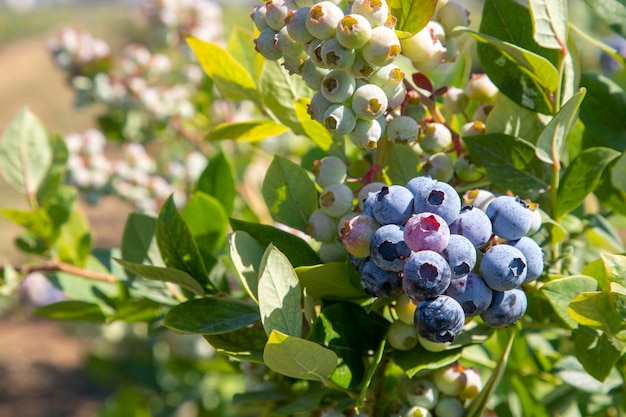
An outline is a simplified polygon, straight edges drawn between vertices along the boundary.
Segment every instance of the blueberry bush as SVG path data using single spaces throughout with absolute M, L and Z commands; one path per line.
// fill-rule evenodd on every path
M 50 319 L 99 323 L 103 336 L 119 328 L 133 348 L 118 368 L 135 370 L 101 415 L 115 416 L 127 409 L 143 415 L 252 416 L 626 416 L 626 258 L 620 231 L 626 224 L 626 92 L 625 59 L 615 47 L 571 23 L 566 0 L 486 0 L 472 16 L 463 2 L 428 0 L 269 0 L 252 7 L 248 27 L 235 27 L 224 40 L 219 5 L 200 0 L 187 2 L 147 2 L 143 5 L 151 32 L 150 42 L 130 44 L 117 58 L 103 40 L 67 28 L 47 44 L 81 106 L 99 104 L 104 110 L 93 130 L 61 136 L 50 132 L 25 108 L 4 131 L 0 145 L 0 171 L 7 182 L 26 196 L 28 210 L 3 207 L 1 215 L 24 228 L 13 242 L 28 259 L 21 265 L 2 265 L 2 295 L 31 291 L 37 276 L 47 292 L 38 298 L 32 314 Z M 119 248 L 97 248 L 79 202 L 96 204 L 104 195 L 116 195 L 137 209 L 127 219 Z M 622 37 L 626 15 L 623 2 L 586 0 L 577 6 Z M 579 50 L 602 52 L 604 73 L 586 71 Z M 122 158 L 109 159 L 113 147 Z

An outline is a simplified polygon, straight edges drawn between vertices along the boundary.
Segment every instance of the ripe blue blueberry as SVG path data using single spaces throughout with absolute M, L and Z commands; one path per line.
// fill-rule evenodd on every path
M 492 291 L 486 284 L 481 276 L 475 273 L 470 273 L 459 279 L 452 280 L 445 294 L 455 299 L 462 307 L 467 317 L 473 317 L 481 314 L 490 306 L 492 299 Z
M 364 208 L 364 204 L 370 193 L 375 194 L 383 188 L 386 184 L 382 182 L 372 182 L 365 185 L 359 190 L 358 195 L 358 205 L 361 210 L 365 215 Z M 372 201 L 373 204 L 373 200 Z
M 476 249 L 470 241 L 465 237 L 461 235 L 452 234 L 449 238 L 448 244 L 441 253 L 444 258 L 449 263 L 452 273 L 452 279 L 457 279 L 463 277 L 473 270 L 476 264 Z
M 480 315 L 483 321 L 488 325 L 495 328 L 499 328 L 506 327 L 514 323 L 522 317 L 526 311 L 527 307 L 527 298 L 524 292 L 518 288 L 505 291 L 494 291 L 492 301 L 488 309 Z
M 462 308 L 457 301 L 445 295 L 440 295 L 433 299 L 423 301 L 419 303 L 415 313 L 415 323 L 420 336 L 432 342 L 442 343 L 447 342 L 452 342 L 462 329 L 465 321 L 465 316 Z
M 411 252 L 404 240 L 403 227 L 395 224 L 388 224 L 380 227 L 374 234 L 371 244 L 370 251 L 372 261 L 382 269 L 392 271 L 399 272 L 403 270 L 406 259 L 410 256 Z
M 544 266 L 544 254 L 540 246 L 531 238 L 525 236 L 517 240 L 508 242 L 508 244 L 520 250 L 525 255 L 527 266 L 527 274 L 524 283 L 530 282 L 538 278 L 542 274 Z
M 363 261 L 359 271 L 361 284 L 366 293 L 379 298 L 393 298 L 399 295 L 402 291 L 401 277 L 397 271 L 390 271 L 382 269 L 375 264 L 372 259 Z
M 428 187 L 425 186 L 420 189 L 419 194 L 415 193 L 414 206 L 415 213 L 426 212 L 434 213 L 440 216 L 449 224 L 453 223 L 458 218 L 461 208 L 461 200 L 455 189 L 450 185 L 444 182 L 436 181 Z
M 450 236 L 449 227 L 443 218 L 433 213 L 423 212 L 412 216 L 406 223 L 404 229 L 404 235 L 406 244 L 413 251 L 431 250 L 439 253 L 448 246 Z
M 452 234 L 458 234 L 467 238 L 477 248 L 482 248 L 491 239 L 492 233 L 492 226 L 491 222 L 485 213 L 481 210 L 472 206 L 463 206 L 458 217 L 450 226 L 450 230 Z
M 436 184 L 436 180 L 434 180 L 429 176 L 418 176 L 420 177 L 415 177 L 408 182 L 405 187 L 411 191 L 415 197 L 421 199 L 425 199 L 428 194 L 429 189 Z
M 528 233 L 530 229 L 532 221 L 532 217 L 531 212 L 526 203 L 517 197 L 505 196 L 498 196 L 486 207 L 486 213 L 493 225 L 493 232 L 500 237 L 507 240 L 515 240 L 519 239 Z
M 258 37 L 254 41 L 255 46 L 255 50 L 268 60 L 277 60 L 283 56 L 282 52 L 276 48 L 277 38 L 277 32 L 270 27 L 267 27 L 261 31 Z
M 440 254 L 429 250 L 424 250 L 417 252 L 412 252 L 404 265 L 402 283 L 403 289 L 410 298 L 415 301 L 420 301 L 433 298 L 444 293 L 451 281 L 451 275 L 449 266 Z
M 383 187 L 377 194 L 372 208 L 374 216 L 379 223 L 383 225 L 388 224 L 393 224 L 404 225 L 413 213 L 413 194 L 403 186 L 395 185 Z
M 526 259 L 521 251 L 510 245 L 501 244 L 493 246 L 483 255 L 480 265 L 480 272 L 487 285 L 494 290 L 499 291 L 503 291 L 512 289 L 522 284 L 526 278 L 527 272 L 527 268 Z

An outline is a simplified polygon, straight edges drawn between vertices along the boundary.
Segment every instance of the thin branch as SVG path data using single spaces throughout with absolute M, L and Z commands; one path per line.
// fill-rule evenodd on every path
M 53 260 L 37 265 L 27 265 L 12 267 L 18 272 L 26 274 L 33 272 L 49 273 L 64 272 L 84 278 L 92 280 L 111 283 L 115 283 L 119 281 L 117 277 L 111 274 L 89 270 L 57 260 Z M 4 274 L 5 267 L 4 265 L 0 265 L 0 272 Z

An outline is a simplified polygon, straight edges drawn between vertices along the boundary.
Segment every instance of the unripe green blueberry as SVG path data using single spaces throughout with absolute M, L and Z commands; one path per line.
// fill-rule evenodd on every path
M 307 52 L 309 57 L 313 63 L 317 66 L 321 68 L 327 68 L 327 67 L 323 60 L 322 55 L 322 45 L 324 41 L 319 39 L 315 39 L 308 43 Z
M 452 86 L 448 88 L 446 93 L 443 98 L 443 103 L 444 107 L 449 113 L 453 114 L 462 113 L 465 109 L 469 103 L 469 99 L 465 93 L 464 90 L 457 87 Z
M 473 74 L 465 87 L 465 92 L 470 99 L 483 103 L 495 103 L 495 99 L 498 92 L 498 89 L 486 74 Z
M 540 211 L 537 204 L 535 204 L 535 208 L 531 208 L 531 227 L 528 233 L 527 234 L 528 236 L 532 235 L 538 231 L 542 226 L 542 219 Z
M 363 56 L 362 51 L 359 49 L 355 51 L 355 60 L 351 67 L 347 70 L 350 74 L 356 78 L 366 78 L 370 76 L 375 70 L 374 66 L 367 62 Z
M 358 206 L 361 211 L 363 211 L 363 206 L 364 200 L 368 197 L 369 193 L 376 193 L 382 189 L 386 184 L 382 182 L 372 182 L 365 185 L 359 190 L 357 198 L 358 200 Z
M 373 84 L 364 84 L 356 89 L 352 97 L 352 108 L 358 118 L 369 120 L 374 120 L 382 116 L 386 110 L 388 105 L 388 99 L 383 89 Z
M 395 90 L 388 95 L 388 102 L 389 100 L 388 106 L 390 109 L 394 109 L 403 104 L 406 98 L 407 92 L 406 85 L 403 83 L 397 86 Z
M 343 222 L 343 226 L 341 229 L 341 240 L 348 253 L 354 256 L 362 258 L 366 257 L 370 255 L 370 246 L 373 235 L 380 226 L 380 225 L 373 217 L 366 215 L 358 215 L 348 220 Z
M 461 129 L 459 134 L 461 138 L 483 134 L 485 133 L 486 127 L 484 123 L 480 121 L 475 121 L 473 122 L 469 122 L 463 125 Z
M 340 69 L 345 70 L 353 65 L 355 58 L 355 53 L 354 49 L 347 48 L 341 45 L 335 37 L 327 40 L 322 43 L 320 53 L 325 66 L 331 69 Z
M 367 150 L 376 148 L 384 130 L 379 120 L 373 120 L 357 119 L 357 122 L 353 131 L 348 134 L 349 139 L 356 147 Z
M 320 195 L 319 200 L 320 208 L 329 216 L 338 218 L 347 213 L 352 207 L 353 197 L 352 192 L 348 186 L 344 184 L 332 184 L 324 188 L 324 189 Z
M 365 45 L 370 38 L 372 33 L 372 28 L 370 23 L 364 16 L 357 14 L 348 14 L 343 17 L 338 24 L 336 30 L 336 38 L 340 44 L 347 48 L 358 49 Z
M 421 378 L 422 379 L 409 380 L 405 387 L 405 393 L 407 401 L 410 405 L 423 407 L 430 410 L 434 409 L 439 399 L 439 391 L 434 384 L 434 383 L 429 380 Z
M 323 124 L 328 131 L 337 135 L 344 135 L 353 131 L 356 126 L 357 119 L 351 108 L 342 104 L 335 104 L 328 108 L 328 109 L 324 115 Z
M 343 11 L 335 4 L 329 1 L 323 1 L 313 5 L 309 12 L 309 17 L 306 21 L 306 26 L 310 33 L 315 37 L 322 40 L 329 39 L 335 36 L 337 25 L 344 15 Z
M 333 104 L 325 98 L 321 91 L 317 91 L 313 96 L 306 110 L 313 120 L 315 120 L 322 124 L 324 123 L 324 116 L 327 111 Z
M 412 61 L 413 67 L 420 72 L 429 72 L 433 71 L 439 67 L 445 60 L 446 56 L 446 50 L 444 49 L 443 51 L 439 51 L 429 59 L 424 61 Z
M 427 409 L 427 408 L 419 406 L 413 406 L 405 412 L 402 416 L 405 417 L 432 417 L 431 411 Z
M 318 185 L 323 188 L 327 187 L 328 185 L 342 183 L 344 182 L 347 176 L 347 168 L 344 162 L 339 158 L 335 156 L 328 156 L 314 162 L 314 166 L 312 170 Z
M 294 11 L 290 11 L 285 19 L 286 27 L 291 38 L 303 44 L 309 42 L 315 38 L 308 30 L 306 26 L 306 21 L 308 18 L 310 7 L 302 7 Z
M 302 58 L 304 55 L 301 57 L 297 57 L 285 55 L 282 64 L 281 64 L 291 75 L 296 74 L 301 75 L 300 73 L 304 59 Z
M 372 27 L 382 26 L 386 24 L 389 14 L 389 7 L 386 0 L 353 0 L 350 5 L 351 6 L 350 11 L 353 14 L 358 14 L 364 16 L 370 23 Z
M 441 43 L 445 45 L 446 41 L 449 41 L 446 36 L 445 30 L 442 25 L 438 22 L 432 20 L 427 23 L 426 28 L 427 28 L 439 39 Z M 438 6 L 440 2 L 439 1 Z
M 376 85 L 382 88 L 386 95 L 389 97 L 396 93 L 398 86 L 404 82 L 405 74 L 396 64 L 389 64 L 380 68 L 371 74 L 368 79 L 369 83 Z
M 287 27 L 285 26 L 279 30 L 276 36 L 276 48 L 280 50 L 284 56 L 288 56 L 298 58 L 304 54 L 304 51 L 301 43 L 295 40 L 289 35 Z
M 417 307 L 407 294 L 404 292 L 396 299 L 395 309 L 398 319 L 407 324 L 414 325 L 414 319 L 416 307 Z M 412 405 L 417 405 L 416 403 Z
M 310 89 L 316 90 L 320 90 L 323 77 L 330 71 L 324 68 L 318 67 L 310 58 L 301 60 L 299 72 L 303 80 Z
M 404 106 L 404 115 L 412 118 L 419 122 L 425 118 L 428 110 L 424 104 L 420 100 L 418 96 L 413 97 L 408 97 Z
M 418 335 L 418 341 L 421 347 L 430 352 L 437 353 L 437 352 L 441 352 L 448 349 L 448 345 L 450 345 L 450 342 L 441 343 L 435 342 L 433 342 Z
M 394 322 L 388 327 L 387 340 L 394 349 L 405 351 L 411 350 L 416 347 L 418 342 L 417 336 L 417 330 L 414 325 L 410 325 L 398 320 Z
M 440 123 L 427 123 L 423 130 L 423 134 L 420 138 L 419 143 L 421 148 L 428 153 L 435 153 L 444 151 L 452 145 L 452 133 L 446 126 Z
M 419 126 L 415 120 L 406 116 L 396 116 L 387 123 L 387 135 L 390 141 L 407 144 L 417 140 L 419 133 Z
M 337 262 L 341 262 L 345 261 L 347 257 L 347 253 L 345 249 L 340 241 L 336 239 L 328 242 L 322 242 L 320 246 L 320 258 L 324 263 Z
M 494 105 L 490 103 L 483 103 L 476 109 L 472 117 L 473 121 L 479 121 L 485 123 L 486 123 L 489 115 L 493 109 Z
M 281 51 L 276 47 L 277 39 L 277 32 L 270 27 L 267 27 L 261 31 L 258 37 L 254 40 L 255 46 L 255 50 L 261 54 L 265 58 L 269 60 L 276 60 L 280 59 L 283 55 Z
M 439 152 L 432 155 L 422 164 L 421 175 L 428 175 L 439 181 L 448 182 L 453 178 L 454 172 L 453 163 L 448 154 Z
M 456 398 L 452 396 L 442 396 L 439 401 L 435 408 L 435 414 L 439 416 L 452 417 L 462 417 L 467 413 L 461 402 Z
M 453 37 L 457 36 L 462 32 L 453 32 L 453 29 L 458 26 L 469 26 L 469 11 L 460 4 L 452 1 L 449 1 L 446 5 L 440 8 L 437 12 L 437 20 L 440 22 L 444 29 L 447 37 Z
M 465 386 L 461 393 L 459 394 L 459 398 L 463 400 L 470 400 L 476 398 L 479 394 L 483 386 L 480 374 L 476 369 L 472 368 L 465 368 L 464 372 L 466 381 Z
M 335 239 L 335 232 L 337 225 L 337 219 L 330 216 L 320 209 L 313 211 L 306 224 L 306 232 L 314 239 L 321 242 L 330 241 Z
M 266 10 L 265 19 L 268 26 L 278 32 L 285 24 L 285 19 L 288 15 L 289 11 L 296 8 L 292 0 L 268 0 L 265 4 Z
M 432 378 L 435 385 L 442 394 L 453 396 L 459 395 L 465 387 L 466 383 L 466 377 L 464 373 L 465 369 L 463 366 L 458 363 L 454 363 L 450 365 L 439 369 L 433 372 Z
M 468 190 L 463 196 L 463 201 L 465 205 L 471 205 L 483 211 L 485 211 L 490 202 L 496 197 L 493 193 L 487 190 L 479 189 L 475 189 L 473 190 Z
M 352 97 L 356 89 L 356 79 L 347 72 L 342 70 L 332 70 L 323 77 L 320 90 L 326 99 L 334 103 L 343 103 Z
M 294 0 L 295 5 L 299 8 L 310 8 L 313 4 L 314 2 L 311 0 Z
M 362 50 L 363 56 L 367 62 L 374 66 L 383 66 L 389 64 L 395 60 L 402 50 L 399 39 L 394 30 L 384 26 L 380 26 L 372 29 L 372 33 L 369 41 L 363 46 Z
M 345 227 L 346 222 L 362 214 L 355 211 L 350 211 L 340 217 L 336 228 L 336 235 L 340 240 L 342 235 L 342 231 Z
M 433 28 L 426 27 L 411 37 L 401 40 L 402 49 L 402 53 L 413 62 L 424 62 L 429 60 L 434 57 L 443 57 L 445 54 L 445 48 L 435 34 Z
M 268 27 L 269 27 L 267 23 L 265 18 L 267 10 L 265 4 L 256 5 L 253 10 L 251 17 L 257 29 L 261 31 Z
M 464 155 L 457 158 L 454 165 L 454 170 L 456 174 L 462 181 L 467 182 L 473 182 L 477 181 L 481 179 L 485 176 L 485 171 L 479 168 L 467 157 Z

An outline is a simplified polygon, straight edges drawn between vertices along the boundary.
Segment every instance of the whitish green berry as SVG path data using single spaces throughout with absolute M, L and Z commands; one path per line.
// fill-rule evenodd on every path
M 488 103 L 483 103 L 476 109 L 472 117 L 473 121 L 479 121 L 485 123 L 486 123 L 489 115 L 493 109 L 494 108 L 494 104 Z
M 485 133 L 486 127 L 484 123 L 480 121 L 475 121 L 473 122 L 469 122 L 463 125 L 460 132 L 460 136 L 461 138 L 483 134 Z
M 466 377 L 464 374 L 465 368 L 461 365 L 457 363 L 453 364 L 436 370 L 433 374 L 433 381 L 440 392 L 446 395 L 455 396 L 460 394 L 465 387 Z
M 367 78 L 375 71 L 375 67 L 365 60 L 363 56 L 362 51 L 359 49 L 355 51 L 355 60 L 351 67 L 347 70 L 350 74 L 356 78 Z
M 417 306 L 408 296 L 404 291 L 396 300 L 395 309 L 398 319 L 407 324 L 414 325 L 414 321 L 415 311 Z M 418 405 L 417 403 L 412 405 Z
M 485 174 L 484 170 L 478 168 L 473 162 L 463 155 L 456 160 L 454 166 L 454 170 L 456 174 L 462 181 L 469 182 L 474 182 L 479 180 L 483 178 Z
M 332 102 L 328 101 L 320 91 L 317 91 L 313 96 L 308 106 L 307 111 L 311 118 L 323 124 L 325 112 L 334 104 Z
M 498 90 L 498 89 L 489 78 L 486 74 L 473 74 L 465 87 L 465 92 L 470 99 L 483 103 L 494 103 Z
M 389 102 L 388 106 L 390 109 L 394 109 L 403 104 L 406 98 L 407 92 L 406 86 L 405 87 L 404 83 L 398 85 L 394 91 L 388 96 L 388 102 Z
M 344 184 L 332 184 L 324 188 L 324 189 L 320 195 L 319 200 L 320 208 L 327 214 L 332 217 L 340 217 L 347 213 L 352 207 L 353 197 L 352 192 L 348 186 Z
M 276 36 L 276 48 L 282 52 L 284 56 L 298 58 L 304 54 L 304 51 L 301 43 L 295 40 L 289 35 L 287 27 L 282 27 L 278 32 Z
M 341 70 L 332 70 L 323 77 L 320 90 L 326 99 L 334 103 L 343 103 L 352 97 L 356 89 L 356 80 L 348 72 Z
M 452 133 L 446 126 L 440 123 L 427 123 L 423 130 L 423 135 L 419 141 L 420 146 L 425 152 L 432 153 L 441 152 L 449 148 L 452 143 Z
M 315 177 L 315 179 L 318 185 L 323 188 L 332 184 L 343 183 L 347 176 L 347 168 L 344 162 L 340 158 L 333 156 L 328 156 L 314 162 L 314 166 L 312 171 Z
M 323 78 L 329 71 L 328 69 L 320 68 L 309 58 L 301 61 L 300 65 L 299 72 L 303 80 L 310 89 L 316 90 L 320 89 Z
M 378 145 L 378 143 L 384 131 L 384 127 L 381 125 L 380 120 L 385 120 L 382 118 L 375 120 L 370 120 L 358 119 L 355 128 L 348 135 L 350 141 L 356 146 L 363 149 L 375 149 Z
M 411 350 L 416 347 L 418 342 L 416 325 L 410 325 L 398 320 L 394 322 L 389 326 L 387 334 L 387 340 L 394 349 L 406 351 Z
M 465 376 L 465 386 L 463 390 L 459 395 L 460 398 L 464 400 L 476 398 L 481 391 L 483 386 L 480 374 L 476 369 L 472 368 L 465 368 L 464 372 Z
M 434 32 L 432 28 L 425 27 L 421 31 L 409 38 L 401 40 L 402 50 L 402 54 L 414 62 L 422 62 L 427 61 L 436 56 L 442 58 L 445 54 L 445 48 Z
M 358 118 L 369 120 L 374 120 L 383 115 L 387 108 L 388 104 L 388 99 L 383 89 L 373 84 L 364 84 L 356 89 L 352 98 L 352 108 Z
M 451 114 L 455 114 L 463 112 L 469 103 L 469 99 L 465 93 L 464 90 L 457 87 L 452 86 L 447 89 L 447 91 L 443 98 L 443 104 L 445 109 Z
M 365 45 L 370 38 L 372 33 L 372 28 L 370 23 L 364 16 L 357 14 L 349 14 L 342 18 L 336 28 L 336 37 L 340 44 L 347 48 L 358 49 Z
M 319 39 L 329 39 L 335 36 L 337 25 L 344 15 L 343 11 L 335 4 L 329 1 L 323 1 L 313 5 L 309 12 L 309 17 L 306 21 L 306 27 L 313 36 Z
M 276 60 L 280 59 L 283 55 L 281 51 L 276 47 L 277 37 L 277 32 L 270 27 L 267 27 L 261 31 L 257 39 L 254 40 L 255 46 L 255 50 L 268 60 Z
M 373 27 L 385 25 L 388 19 L 389 13 L 389 7 L 386 0 L 355 0 L 351 2 L 351 7 L 350 12 L 353 14 L 358 14 L 364 16 L 370 23 Z
M 327 68 L 327 67 L 323 60 L 322 56 L 322 52 L 321 52 L 324 41 L 319 39 L 315 39 L 308 43 L 307 52 L 309 57 L 314 64 L 321 68 Z
M 408 144 L 417 140 L 419 133 L 419 126 L 415 120 L 406 116 L 397 116 L 390 120 L 387 125 L 387 136 L 391 141 Z
M 355 58 L 355 53 L 354 49 L 347 48 L 341 45 L 336 38 L 332 38 L 323 42 L 320 53 L 325 66 L 331 69 L 347 69 L 353 65 Z
M 428 160 L 422 165 L 421 175 L 430 175 L 434 179 L 444 182 L 449 182 L 452 178 L 454 174 L 453 163 L 449 156 L 445 153 L 437 153 L 430 156 Z
M 343 245 L 339 240 L 336 239 L 328 242 L 322 242 L 320 246 L 320 258 L 324 263 L 337 262 L 341 262 L 345 261 L 347 257 L 347 253 Z
M 347 134 L 353 131 L 356 125 L 357 120 L 351 108 L 342 104 L 333 104 L 326 112 L 322 123 L 329 132 L 339 135 Z
M 439 399 L 439 391 L 431 380 L 420 378 L 422 379 L 411 379 L 406 385 L 406 391 L 405 393 L 408 403 L 414 406 L 420 406 L 430 410 L 434 409 Z
M 294 11 L 290 11 L 285 21 L 286 22 L 286 26 L 290 36 L 295 40 L 303 44 L 309 42 L 315 38 L 308 30 L 306 26 L 306 21 L 308 18 L 310 7 L 302 7 Z
M 311 214 L 306 226 L 306 230 L 309 235 L 316 240 L 321 242 L 330 241 L 335 239 L 335 232 L 337 225 L 337 219 L 330 216 L 320 209 L 318 209 Z
M 382 88 L 385 93 L 388 97 L 393 96 L 396 92 L 399 85 L 403 83 L 406 74 L 395 64 L 389 64 L 380 68 L 371 74 L 368 79 L 369 83 L 376 85 Z
M 453 37 L 458 36 L 461 32 L 453 32 L 453 29 L 458 26 L 469 26 L 469 11 L 460 4 L 452 1 L 449 1 L 446 5 L 440 8 L 437 12 L 437 20 L 440 22 L 444 29 L 447 37 Z
M 437 416 L 456 417 L 462 417 L 466 415 L 466 411 L 462 404 L 460 400 L 452 396 L 442 396 L 436 406 L 434 411 Z
M 295 9 L 295 3 L 291 0 L 269 0 L 265 3 L 266 11 L 265 20 L 269 27 L 270 27 L 276 31 L 279 31 L 285 24 L 285 18 L 287 17 L 290 10 Z
M 265 4 L 256 5 L 253 10 L 251 17 L 257 29 L 261 31 L 268 27 L 269 27 L 267 23 L 265 18 L 267 10 Z
M 400 45 L 400 41 L 397 36 L 394 30 L 384 26 L 380 26 L 373 29 L 370 39 L 362 49 L 363 56 L 367 62 L 374 66 L 383 66 L 389 64 L 398 57 L 402 49 Z

